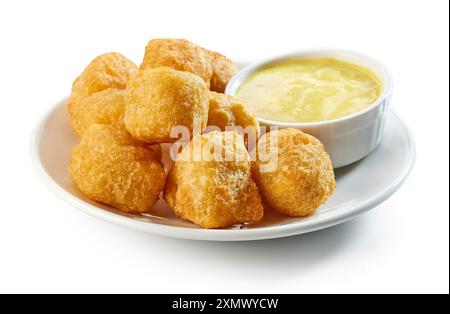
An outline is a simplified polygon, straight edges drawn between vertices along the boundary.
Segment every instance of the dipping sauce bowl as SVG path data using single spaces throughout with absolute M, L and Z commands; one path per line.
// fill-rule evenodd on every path
M 240 86 L 253 74 L 263 69 L 285 62 L 305 59 L 326 58 L 331 58 L 351 63 L 366 68 L 375 74 L 382 86 L 380 95 L 375 102 L 361 111 L 333 120 L 300 123 L 276 121 L 265 118 L 257 117 L 259 122 L 263 126 L 275 126 L 281 128 L 297 128 L 318 138 L 324 145 L 331 158 L 334 168 L 342 167 L 358 161 L 372 152 L 382 140 L 383 132 L 387 111 L 389 110 L 393 85 L 392 78 L 385 66 L 376 60 L 363 54 L 345 50 L 327 49 L 316 49 L 314 50 L 304 50 L 272 58 L 246 66 L 231 79 L 226 88 L 225 93 L 229 95 L 235 95 Z

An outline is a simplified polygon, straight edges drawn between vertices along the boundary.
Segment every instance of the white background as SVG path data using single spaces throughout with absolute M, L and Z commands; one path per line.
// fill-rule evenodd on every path
M 158 292 L 165 293 L 208 292 L 212 293 L 393 292 L 449 292 L 449 145 L 449 30 L 448 1 L 231 1 L 111 1 L 2 1 L 0 5 L 0 198 L 0 292 Z M 47 109 L 69 93 L 72 81 L 94 56 L 112 50 L 122 52 L 139 63 L 147 40 L 156 37 L 183 37 L 238 59 L 258 59 L 296 49 L 323 46 L 346 48 L 370 54 L 386 63 L 395 77 L 394 108 L 411 128 L 416 138 L 418 155 L 415 169 L 400 191 L 376 209 L 349 223 L 311 234 L 283 239 L 248 243 L 211 243 L 168 239 L 151 236 L 96 220 L 74 209 L 51 194 L 41 183 L 32 169 L 29 154 L 29 141 L 32 128 Z

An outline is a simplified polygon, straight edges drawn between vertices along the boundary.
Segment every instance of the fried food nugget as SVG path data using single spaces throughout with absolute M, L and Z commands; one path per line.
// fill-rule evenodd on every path
M 96 93 L 110 88 L 121 89 L 125 89 L 127 82 L 131 76 L 137 73 L 138 68 L 134 63 L 119 53 L 111 52 L 97 57 L 91 62 L 74 82 L 72 88 L 71 102 L 75 102 Z
M 162 67 L 169 67 L 179 71 L 190 72 L 202 78 L 209 88 L 209 83 L 213 72 L 209 54 L 201 47 L 185 39 L 154 39 L 149 41 L 146 47 L 143 61 L 140 67 L 142 69 Z
M 141 71 L 129 81 L 125 94 L 125 108 L 124 121 L 126 129 L 136 139 L 149 143 L 157 143 L 172 142 L 176 139 L 170 137 L 173 128 L 177 126 L 186 126 L 192 135 L 195 122 L 199 123 L 200 132 L 206 127 L 208 115 L 208 89 L 201 78 L 188 72 L 182 72 L 166 67 L 161 68 L 147 69 Z
M 92 200 L 113 206 L 125 212 L 137 213 L 148 212 L 157 200 L 165 184 L 165 174 L 163 166 L 157 159 L 152 150 L 148 149 L 130 137 L 128 133 L 107 125 L 92 124 L 84 134 L 80 143 L 73 148 L 69 169 L 73 182 L 85 196 Z
M 254 114 L 244 101 L 236 97 L 226 95 L 214 92 L 211 92 L 209 102 L 208 125 L 219 127 L 223 132 L 227 126 L 241 126 L 242 128 L 253 127 L 259 133 L 259 124 Z
M 257 222 L 263 218 L 263 208 L 256 184 L 251 177 L 251 161 L 241 136 L 234 132 L 221 132 L 216 131 L 201 135 L 195 136 L 188 145 L 183 148 L 179 157 L 169 174 L 163 196 L 179 217 L 191 221 L 204 228 L 224 228 L 236 224 Z M 212 148 L 220 158 L 211 158 Z M 201 158 L 196 160 L 196 156 Z
M 69 113 L 72 127 L 78 137 L 81 138 L 85 131 L 93 124 L 104 124 L 113 126 L 124 131 L 123 114 L 124 116 L 124 90 L 112 88 L 98 92 L 77 101 L 69 101 L 67 108 Z
M 236 74 L 238 70 L 236 65 L 229 59 L 223 55 L 216 52 L 210 51 L 211 62 L 213 73 L 212 71 L 212 76 L 210 82 L 210 90 L 220 93 L 224 92 L 227 85 L 232 76 Z
M 336 186 L 332 164 L 329 156 L 319 140 L 297 129 L 290 129 L 275 130 L 265 134 L 260 139 L 258 145 L 258 157 L 252 166 L 253 177 L 257 184 L 263 199 L 274 209 L 282 213 L 292 216 L 305 216 L 314 212 L 319 206 L 323 204 L 334 191 Z M 262 158 L 263 150 L 268 151 L 269 146 L 273 150 L 268 154 L 278 154 L 272 155 L 271 161 L 277 160 L 277 166 L 271 171 L 262 171 L 263 160 L 269 158 Z
M 212 91 L 223 93 L 227 84 L 230 79 L 237 71 L 236 65 L 230 60 L 219 53 L 208 50 L 189 41 L 184 39 L 154 39 L 149 41 L 146 47 L 143 61 L 140 67 L 142 69 L 161 67 L 169 67 L 181 71 L 189 72 L 201 77 Z

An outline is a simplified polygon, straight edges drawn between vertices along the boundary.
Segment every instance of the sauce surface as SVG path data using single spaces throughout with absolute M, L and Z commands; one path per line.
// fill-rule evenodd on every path
M 316 58 L 283 62 L 260 70 L 251 75 L 238 88 L 236 95 L 248 101 L 259 118 L 283 122 L 316 122 L 336 119 L 347 116 L 367 108 L 377 100 L 381 93 L 382 85 L 376 75 L 369 70 L 361 66 L 331 58 Z

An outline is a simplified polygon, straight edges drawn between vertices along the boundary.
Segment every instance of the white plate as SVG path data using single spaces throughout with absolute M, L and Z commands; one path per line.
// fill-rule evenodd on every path
M 83 197 L 72 183 L 67 169 L 72 146 L 76 143 L 76 139 L 70 127 L 65 105 L 66 99 L 55 105 L 45 117 L 40 121 L 33 134 L 31 145 L 32 161 L 40 178 L 50 190 L 73 206 L 91 215 L 116 224 L 158 235 L 186 239 L 221 241 L 239 241 L 275 238 L 300 234 L 326 228 L 349 220 L 381 203 L 397 191 L 406 178 L 414 163 L 415 157 L 415 149 L 412 135 L 401 119 L 391 112 L 386 122 L 384 139 L 374 152 L 359 162 L 336 170 L 337 190 L 327 203 L 317 210 L 315 214 L 305 218 L 296 218 L 284 216 L 268 210 L 262 222 L 254 225 L 238 226 L 229 229 L 217 230 L 202 229 L 188 222 L 178 219 L 163 201 L 158 202 L 151 215 L 134 215 L 124 214 L 110 207 L 92 202 Z

